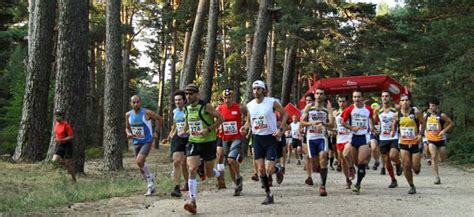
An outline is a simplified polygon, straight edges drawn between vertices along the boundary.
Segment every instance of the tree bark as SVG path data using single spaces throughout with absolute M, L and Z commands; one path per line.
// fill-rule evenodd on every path
M 218 4 L 218 0 L 210 0 L 209 11 L 208 25 L 208 29 L 206 40 L 206 47 L 203 68 L 203 80 L 202 89 L 200 92 L 201 99 L 207 102 L 210 102 L 212 95 L 212 90 L 213 78 L 215 66 L 215 56 L 217 45 L 216 37 L 218 28 L 217 23 L 218 25 L 218 15 L 219 11 Z
M 264 57 L 266 50 L 268 33 L 270 29 L 272 24 L 272 20 L 271 13 L 268 9 L 268 7 L 273 6 L 273 0 L 261 0 L 260 2 L 257 19 L 255 32 L 253 40 L 252 51 L 249 68 L 247 72 L 247 86 L 245 98 L 247 103 L 252 97 L 252 90 L 251 86 L 252 82 L 256 80 L 261 78 L 264 62 Z
M 29 49 L 25 95 L 23 99 L 23 106 L 15 153 L 13 159 L 17 161 L 38 161 L 42 159 L 46 150 L 45 144 L 48 137 L 47 129 L 48 97 L 53 59 L 53 40 L 55 20 L 55 14 L 56 2 L 49 0 L 36 0 L 34 6 L 29 6 L 35 8 L 34 13 L 30 14 L 31 17 L 29 26 L 33 28 L 29 33 L 28 39 Z
M 297 48 L 295 44 L 291 44 L 289 48 L 288 49 L 288 55 L 287 59 L 283 73 L 282 83 L 281 102 L 282 106 L 286 106 L 289 102 L 290 99 L 291 89 L 294 74 L 295 64 L 296 58 Z
M 106 17 L 106 70 L 105 81 L 104 104 L 104 137 L 103 141 L 104 149 L 104 168 L 108 171 L 115 171 L 123 168 L 122 159 L 122 149 L 123 145 L 120 138 L 124 132 L 123 121 L 124 123 L 124 118 L 122 106 L 122 93 L 123 89 L 122 70 L 122 43 L 120 25 L 120 0 L 107 0 Z
M 87 79 L 83 78 L 88 76 L 88 67 L 87 63 L 88 57 L 88 0 L 60 0 L 59 7 L 58 44 L 56 85 L 54 103 L 54 110 L 59 109 L 65 112 L 65 118 L 70 124 L 74 131 L 75 139 L 73 153 L 74 166 L 77 173 L 84 173 L 85 146 L 86 128 L 86 106 L 87 100 L 86 96 L 87 84 Z M 47 157 L 50 159 L 56 150 L 56 143 L 52 137 Z
M 186 63 L 187 56 L 189 52 L 189 46 L 190 42 L 191 34 L 189 30 L 188 29 L 185 33 L 185 35 L 183 45 L 182 63 L 182 70 L 180 71 L 179 82 L 178 87 L 179 85 L 179 89 L 183 90 L 185 88 L 184 81 L 184 70 Z
M 204 21 L 207 12 L 208 0 L 199 0 L 197 11 L 195 18 L 193 29 L 190 41 L 189 50 L 186 59 L 183 76 L 182 80 L 183 82 L 181 86 L 184 88 L 186 85 L 194 82 L 196 75 L 196 68 L 198 60 L 198 56 L 201 45 L 200 45 Z
M 267 75 L 266 79 L 268 90 L 268 95 L 273 97 L 274 93 L 274 81 L 276 76 L 275 75 L 275 55 L 276 45 L 275 32 L 272 28 L 271 34 L 269 34 L 269 40 L 270 38 L 269 46 L 267 49 Z

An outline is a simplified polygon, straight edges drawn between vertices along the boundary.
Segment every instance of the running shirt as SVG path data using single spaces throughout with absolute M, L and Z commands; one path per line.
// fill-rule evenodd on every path
M 398 113 L 399 121 L 399 142 L 400 144 L 409 145 L 413 145 L 418 144 L 417 137 L 419 133 L 418 124 L 415 113 L 415 108 L 411 108 L 409 114 L 405 115 L 400 112 Z
M 277 127 L 277 121 L 276 116 L 273 110 L 273 104 L 275 101 L 275 99 L 270 97 L 265 97 L 261 103 L 257 103 L 255 99 L 248 103 L 247 106 L 249 112 L 251 125 L 252 129 L 252 133 L 255 135 L 270 135 L 274 133 L 278 130 Z
M 336 142 L 337 144 L 346 143 L 350 141 L 351 141 L 351 131 L 342 125 L 343 121 L 341 114 L 342 114 L 342 111 L 337 111 L 336 114 L 336 119 L 335 117 L 337 135 L 336 138 L 337 141 Z
M 308 111 L 308 121 L 311 122 L 316 121 L 320 121 L 325 124 L 328 123 L 328 112 L 326 108 L 318 109 L 314 106 L 311 106 Z M 321 124 L 322 125 L 314 126 L 306 126 L 308 127 L 307 134 L 307 139 L 313 140 L 317 139 L 326 138 L 327 136 L 327 131 L 326 127 Z
M 219 133 L 219 138 L 222 138 L 223 141 L 229 141 L 241 139 L 241 134 L 240 136 L 239 130 L 242 126 L 241 122 L 241 118 L 240 105 L 237 103 L 233 103 L 229 108 L 226 104 L 222 104 L 217 107 L 217 111 L 222 114 L 224 118 L 224 122 L 221 125 L 221 129 Z
M 186 120 L 188 124 L 189 132 L 190 130 L 189 142 L 198 143 L 212 142 L 216 140 L 216 129 L 212 130 L 205 136 L 199 133 L 200 131 L 208 127 L 214 123 L 214 118 L 210 114 L 205 111 L 206 103 L 200 100 L 198 104 L 194 105 L 190 104 L 186 106 Z
M 426 118 L 426 137 L 428 141 L 438 142 L 439 141 L 444 141 L 444 136 L 441 136 L 437 134 L 443 129 L 442 122 L 441 113 L 437 114 L 427 113 Z
M 293 122 L 290 124 L 291 130 L 291 137 L 294 139 L 299 139 L 299 137 L 300 123 L 298 122 Z
M 382 107 L 378 113 L 378 117 L 380 125 L 380 130 L 379 139 L 382 141 L 393 140 L 398 139 L 398 131 L 395 131 L 395 133 L 393 137 L 391 136 L 392 126 L 393 128 L 393 123 L 395 119 L 396 112 L 397 112 L 395 108 L 390 108 L 390 109 L 387 113 Z
M 185 116 L 185 110 L 180 110 L 179 108 L 175 108 L 173 111 L 173 119 L 176 125 L 176 132 L 180 132 L 183 131 L 185 124 L 186 121 Z M 185 134 L 179 137 L 184 138 L 190 137 L 189 136 L 189 134 Z
M 356 132 L 352 132 L 352 134 L 357 135 L 362 135 L 369 134 L 370 132 L 370 126 L 369 124 L 371 120 L 371 117 L 373 117 L 373 111 L 371 107 L 367 105 L 365 105 L 361 108 L 356 107 L 353 103 L 343 111 L 341 116 L 344 122 L 349 121 L 350 126 L 357 126 L 361 128 Z
M 153 141 L 151 120 L 146 120 L 145 113 L 145 109 L 143 108 L 142 107 L 137 115 L 133 109 L 129 112 L 129 124 L 131 129 L 131 133 L 136 136 L 132 139 L 134 145 L 151 143 Z
M 68 123 L 68 122 L 63 120 L 63 121 L 60 122 L 56 121 L 54 122 L 54 126 L 53 130 L 57 139 L 63 139 L 65 138 L 73 135 L 73 132 L 71 127 Z

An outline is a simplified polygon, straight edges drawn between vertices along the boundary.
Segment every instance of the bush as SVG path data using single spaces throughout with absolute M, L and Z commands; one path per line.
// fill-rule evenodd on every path
M 452 138 L 449 142 L 447 146 L 448 152 L 449 155 L 451 160 L 452 160 L 456 163 L 463 164 L 474 163 L 474 147 L 472 143 L 473 143 L 474 139 L 474 131 L 467 131 L 462 133 L 456 134 L 454 134 L 448 138 Z

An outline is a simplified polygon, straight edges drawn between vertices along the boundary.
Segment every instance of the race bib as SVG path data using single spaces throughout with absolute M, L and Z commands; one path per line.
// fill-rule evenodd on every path
M 439 131 L 439 124 L 435 123 L 428 123 L 427 126 L 427 130 L 430 131 L 435 132 Z
M 415 127 L 400 127 L 400 136 L 404 139 L 408 140 L 412 140 L 416 138 L 415 129 Z
M 223 122 L 222 124 L 224 135 L 236 135 L 238 134 L 237 123 L 236 121 L 230 121 L 226 122 Z
M 255 118 L 254 117 L 253 122 L 254 130 L 257 132 L 261 131 L 267 128 L 268 128 L 268 124 L 266 118 L 264 116 L 260 116 Z
M 144 132 L 144 127 L 142 126 L 132 126 L 131 129 L 133 135 L 138 138 L 143 138 L 145 137 Z
M 326 129 L 322 126 L 310 126 L 309 130 L 307 131 L 310 133 L 314 135 L 324 135 L 324 130 Z
M 381 129 L 382 129 L 381 134 L 385 136 L 390 136 L 391 132 L 391 126 L 387 125 L 383 125 Z
M 361 128 L 361 130 L 365 130 L 368 129 L 368 119 L 366 118 L 361 117 L 359 118 L 354 118 L 353 121 L 353 126 L 356 126 Z
M 350 134 L 350 130 L 344 127 L 338 127 L 337 132 L 338 130 L 338 135 L 348 135 Z
M 185 123 L 183 122 L 178 122 L 176 123 L 177 131 L 178 132 L 182 132 L 184 129 Z
M 201 134 L 202 128 L 203 130 L 203 125 L 202 121 L 198 120 L 199 121 L 188 121 L 188 124 L 191 135 L 196 136 L 200 136 Z

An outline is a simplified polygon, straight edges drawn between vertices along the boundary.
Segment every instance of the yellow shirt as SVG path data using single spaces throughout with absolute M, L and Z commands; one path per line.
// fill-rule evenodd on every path
M 440 115 L 433 114 L 429 114 L 427 118 L 426 131 L 426 135 L 428 140 L 433 142 L 442 141 L 444 140 L 443 136 L 438 135 L 441 130 L 442 130 L 441 117 Z
M 399 120 L 399 129 L 400 133 L 399 138 L 399 142 L 400 144 L 409 145 L 413 145 L 418 144 L 417 135 L 418 137 L 419 132 L 418 125 L 416 121 L 416 117 L 415 113 L 413 109 L 411 109 L 408 115 L 401 114 L 401 112 L 400 111 Z

